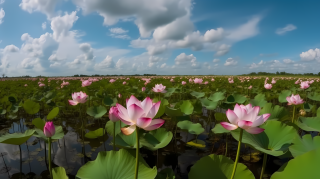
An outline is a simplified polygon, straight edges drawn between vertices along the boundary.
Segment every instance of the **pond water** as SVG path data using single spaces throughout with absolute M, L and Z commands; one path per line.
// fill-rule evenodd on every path
M 171 167 L 180 178 L 187 179 L 191 166 L 202 157 L 211 154 L 225 155 L 226 151 L 226 136 L 227 138 L 227 156 L 234 160 L 236 155 L 237 143 L 231 136 L 221 135 L 215 135 L 210 132 L 214 125 L 214 119 L 209 120 L 204 118 L 208 116 L 206 110 L 203 108 L 203 118 L 199 117 L 193 117 L 192 122 L 200 122 L 205 129 L 204 133 L 197 137 L 206 142 L 206 147 L 202 149 L 187 146 L 185 142 L 193 140 L 196 136 L 183 131 L 177 130 L 176 139 L 173 138 L 169 145 L 154 152 L 143 148 L 140 150 L 143 157 L 150 166 L 157 166 L 158 171 Z M 82 136 L 79 127 L 81 121 L 70 113 L 68 117 L 64 115 L 55 122 L 62 126 L 65 134 L 63 138 L 52 143 L 52 159 L 53 167 L 58 166 L 64 167 L 70 179 L 74 178 L 80 167 L 89 161 L 95 160 L 99 152 L 112 150 L 112 137 L 107 135 L 96 139 L 89 139 L 81 140 Z M 28 179 L 49 178 L 48 167 L 46 162 L 48 149 L 44 142 L 35 137 L 31 137 L 25 144 L 21 145 L 22 159 L 20 159 L 19 146 L 4 144 L 0 144 L 0 179 L 13 178 L 19 178 L 20 163 L 22 167 L 23 178 Z M 258 179 L 261 170 L 262 162 L 262 154 L 255 152 L 246 145 L 242 145 L 240 162 L 245 164 L 253 173 Z M 20 131 L 21 132 L 33 127 L 30 123 L 33 118 L 29 116 L 20 120 L 10 121 L 3 119 L 0 120 L 0 129 L 2 133 L 7 132 L 12 133 Z M 266 178 L 269 178 L 270 174 L 274 173 L 287 159 L 281 159 L 269 156 L 267 161 Z M 87 122 L 86 130 L 105 126 L 105 121 L 102 119 L 101 121 L 88 119 Z M 164 126 L 170 131 L 174 131 L 175 124 L 166 121 Z M 225 109 L 218 109 L 214 111 L 225 113 Z

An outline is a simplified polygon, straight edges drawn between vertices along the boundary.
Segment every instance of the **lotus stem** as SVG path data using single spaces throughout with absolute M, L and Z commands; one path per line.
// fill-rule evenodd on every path
M 228 146 L 228 134 L 226 134 L 226 147 L 225 156 L 227 156 Z
M 294 123 L 294 119 L 295 109 L 295 104 L 293 107 L 293 112 L 292 123 Z
M 53 179 L 52 171 L 51 160 L 51 146 L 52 140 L 51 142 L 51 137 L 49 137 L 48 140 L 49 151 L 48 152 L 48 158 L 49 168 L 50 178 Z
M 22 178 L 22 158 L 21 145 L 19 145 L 20 155 L 20 179 Z
M 237 165 L 239 158 L 240 151 L 242 138 L 243 130 L 244 129 L 240 128 L 240 134 L 239 139 L 237 152 L 236 159 L 234 165 L 232 174 L 230 179 L 233 179 L 234 178 L 237 166 Z
M 261 172 L 260 179 L 264 178 L 263 177 L 263 175 L 264 173 L 267 160 L 267 155 L 268 154 L 264 153 L 263 162 L 263 164 Z
M 116 122 L 113 122 L 114 126 L 113 139 L 113 151 L 115 151 L 115 135 L 116 131 L 115 133 L 116 128 L 115 130 L 116 126 Z
M 136 158 L 135 173 L 135 179 L 138 179 L 139 162 L 139 129 L 140 128 L 136 127 Z

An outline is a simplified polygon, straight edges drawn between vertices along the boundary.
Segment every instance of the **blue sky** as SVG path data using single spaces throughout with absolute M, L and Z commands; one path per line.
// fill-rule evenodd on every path
M 284 71 L 292 73 L 320 73 L 320 33 L 319 12 L 320 1 L 286 1 L 251 1 L 245 0 L 241 1 L 177 0 L 91 0 L 0 0 L 0 73 L 4 73 L 8 76 L 39 75 L 58 76 L 80 74 L 122 74 L 126 75 L 133 74 L 155 73 L 161 75 L 207 75 L 211 74 L 220 75 L 234 75 L 262 71 L 269 72 Z

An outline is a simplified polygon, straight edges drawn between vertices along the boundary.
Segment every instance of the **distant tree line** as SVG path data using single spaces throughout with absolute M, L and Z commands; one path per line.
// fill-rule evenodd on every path
M 316 74 L 317 73 L 302 73 L 304 74 L 298 73 L 298 74 L 283 72 L 279 72 L 277 71 L 276 73 L 264 72 L 252 72 L 248 74 L 242 74 L 245 75 L 253 76 L 266 75 L 290 75 L 305 76 L 320 76 L 320 72 Z

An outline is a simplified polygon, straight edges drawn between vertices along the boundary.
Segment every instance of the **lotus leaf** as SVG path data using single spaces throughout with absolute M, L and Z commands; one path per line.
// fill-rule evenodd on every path
M 105 126 L 105 128 L 108 134 L 112 136 L 114 135 L 114 122 L 110 121 L 108 121 Z M 125 124 L 119 120 L 119 121 L 116 122 L 116 127 L 115 125 L 116 132 L 115 130 L 115 135 L 117 135 L 121 133 L 121 129 L 120 128 L 122 128 L 126 126 L 126 124 Z M 120 126 L 121 124 L 121 127 Z
M 283 120 L 287 118 L 288 116 L 288 111 L 285 109 L 287 108 L 281 107 L 277 105 L 273 107 L 272 108 L 272 103 L 268 103 L 260 110 L 259 115 L 260 115 L 268 113 L 272 114 L 271 115 L 268 120 Z
M 286 97 L 291 96 L 292 92 L 289 90 L 285 90 L 281 91 L 281 93 L 279 95 L 278 99 L 280 103 L 287 103 L 288 101 L 287 102 Z
M 23 107 L 28 114 L 35 114 L 39 111 L 40 107 L 41 106 L 37 103 L 29 99 L 28 99 L 24 102 Z
M 164 169 L 159 172 L 158 173 L 155 179 L 174 179 L 176 178 L 174 172 L 171 168 L 166 168 Z
M 300 136 L 296 137 L 293 142 L 293 145 L 289 147 L 289 149 L 293 156 L 296 157 L 301 155 L 305 153 L 315 149 L 320 148 L 320 136 L 315 136 L 313 139 L 312 136 L 309 134 L 303 135 L 301 139 Z
M 189 115 L 193 113 L 194 108 L 191 102 L 189 101 L 191 100 L 184 100 L 182 104 L 180 106 L 181 112 L 182 112 L 187 115 Z
M 193 91 L 189 94 L 197 98 L 201 98 L 205 96 L 205 93 L 203 92 L 199 92 Z
M 259 94 L 255 96 L 254 99 L 251 99 L 250 102 L 252 105 L 253 106 L 257 106 L 264 107 L 267 103 L 266 99 L 265 98 L 265 94 Z
M 179 128 L 188 130 L 189 133 L 198 135 L 204 132 L 204 128 L 202 127 L 200 123 L 194 123 L 190 121 L 181 121 L 177 123 L 177 127 L 179 127 Z
M 245 96 L 238 94 L 234 94 L 229 96 L 228 97 L 226 103 L 241 103 L 241 104 L 245 102 L 247 99 Z
M 100 128 L 94 131 L 91 131 L 85 134 L 86 139 L 87 138 L 94 139 L 100 137 L 104 135 L 104 131 L 103 128 Z
M 213 110 L 216 109 L 216 108 L 218 104 L 218 102 L 211 101 L 206 98 L 200 99 L 201 102 L 203 107 L 204 107 L 209 110 Z
M 103 106 L 99 105 L 101 106 L 93 106 L 87 109 L 87 114 L 95 118 L 95 119 L 100 118 L 105 114 L 107 113 L 107 109 Z
M 296 123 L 297 127 L 298 126 L 302 129 L 306 131 L 315 131 L 320 132 L 320 117 L 299 117 L 298 121 Z
M 59 112 L 59 107 L 55 107 L 55 108 L 51 110 L 47 117 L 48 120 L 51 120 L 57 116 Z
M 55 135 L 54 135 L 50 138 L 52 138 L 52 140 L 62 139 L 64 135 L 64 132 L 62 126 L 55 126 Z M 46 142 L 48 142 L 48 138 L 46 137 L 41 129 L 35 129 L 36 132 L 35 132 L 34 136 L 38 137 L 42 139 Z
M 10 144 L 15 145 L 20 145 L 24 143 L 34 134 L 35 130 L 31 129 L 26 130 L 24 133 L 17 133 L 7 134 L 0 136 L 0 143 Z
M 197 140 L 193 140 L 186 143 L 187 145 L 198 148 L 205 148 L 206 146 L 205 141 L 198 139 Z
M 223 92 L 217 92 L 215 93 L 210 95 L 210 97 L 208 99 L 212 101 L 217 102 L 224 99 L 225 97 Z
M 228 130 L 221 126 L 223 125 L 220 124 L 216 124 L 215 126 L 211 131 L 216 134 L 228 133 L 232 132 Z
M 172 139 L 173 135 L 172 132 L 168 131 L 167 132 L 165 128 L 158 128 L 158 129 L 151 131 L 150 132 L 145 134 L 143 138 L 141 139 L 142 145 L 146 147 L 151 150 L 156 150 L 162 148 L 163 148 L 169 144 Z
M 32 124 L 36 126 L 35 127 L 43 131 L 45 124 L 46 123 L 44 119 L 43 121 L 41 118 L 37 118 L 32 120 Z
M 64 168 L 62 167 L 56 167 L 52 169 L 52 171 L 53 179 L 68 179 L 68 175 L 67 177 L 66 172 Z

